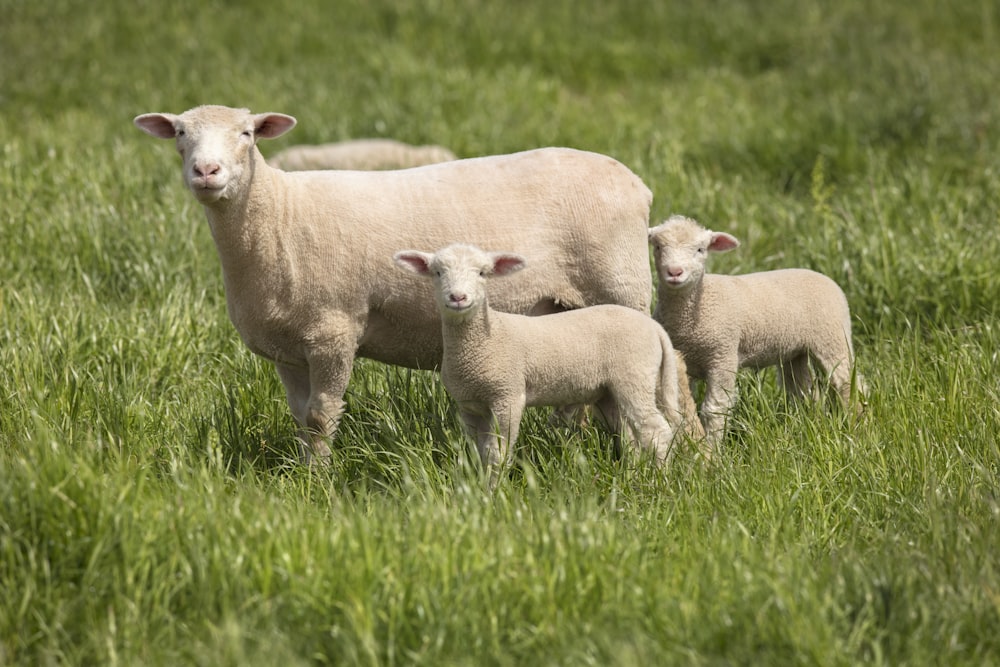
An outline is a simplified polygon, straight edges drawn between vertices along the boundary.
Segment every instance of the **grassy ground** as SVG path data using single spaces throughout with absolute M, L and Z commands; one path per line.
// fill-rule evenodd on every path
M 0 0 L 0 589 L 0 664 L 305 665 L 991 664 L 1000 662 L 999 484 L 1000 334 L 996 258 L 1000 253 L 999 109 L 993 95 L 1000 76 L 1000 16 L 994 2 L 790 2 L 390 2 L 103 2 Z M 874 389 L 860 421 L 815 406 L 786 407 L 768 373 L 742 377 L 742 398 L 719 464 L 705 471 L 683 455 L 667 476 L 612 460 L 604 434 L 547 428 L 544 412 L 527 417 L 521 466 L 492 498 L 482 492 L 437 376 L 358 362 L 331 470 L 313 473 L 291 464 L 294 428 L 274 371 L 244 350 L 226 316 L 218 263 L 200 208 L 183 189 L 174 150 L 132 128 L 131 117 L 147 111 L 179 112 L 204 102 L 291 113 L 300 126 L 264 149 L 371 135 L 444 144 L 466 157 L 558 143 L 605 152 L 629 164 L 654 189 L 654 221 L 678 211 L 740 236 L 745 245 L 712 265 L 726 273 L 802 265 L 825 272 L 843 285 L 855 315 L 859 367 Z

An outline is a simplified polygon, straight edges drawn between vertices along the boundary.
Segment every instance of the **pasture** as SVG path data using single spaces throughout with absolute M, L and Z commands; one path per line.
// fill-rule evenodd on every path
M 1000 9 L 990 0 L 960 3 L 785 0 L 483 2 L 479 0 L 297 2 L 0 0 L 0 482 L 0 665 L 895 665 L 1000 663 L 1000 289 L 996 275 L 1000 250 Z M 717 463 L 706 469 L 683 452 L 665 474 L 614 459 L 604 432 L 549 426 L 546 411 L 533 411 L 522 426 L 519 465 L 493 495 L 485 493 L 438 375 L 358 361 L 329 470 L 311 470 L 295 464 L 295 427 L 274 369 L 244 348 L 227 316 L 219 264 L 202 208 L 183 187 L 176 152 L 132 127 L 137 113 L 181 111 L 205 102 L 292 114 L 299 126 L 260 148 L 267 155 L 292 144 L 377 136 L 442 145 L 465 157 L 559 144 L 606 153 L 631 167 L 654 192 L 652 224 L 678 212 L 741 238 L 741 248 L 712 260 L 711 270 L 732 273 L 801 266 L 825 273 L 842 285 L 852 308 L 858 365 L 872 389 L 865 414 L 856 419 L 821 405 L 786 405 L 771 372 L 740 376 L 741 398 Z

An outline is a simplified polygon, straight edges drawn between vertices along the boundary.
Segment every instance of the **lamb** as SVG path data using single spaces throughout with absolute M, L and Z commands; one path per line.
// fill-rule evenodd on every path
M 155 138 L 174 139 L 183 161 L 183 181 L 203 206 L 220 259 L 229 315 L 242 340 L 253 352 L 272 361 L 285 388 L 288 404 L 300 427 L 302 460 L 324 463 L 344 405 L 343 399 L 356 355 L 411 368 L 434 369 L 442 359 L 440 316 L 422 305 L 432 301 L 430 284 L 421 292 L 395 268 L 391 255 L 398 247 L 443 246 L 459 240 L 520 251 L 534 266 L 497 286 L 490 297 L 498 311 L 537 314 L 606 303 L 620 304 L 648 314 L 653 291 L 646 235 L 652 192 L 623 164 L 607 156 L 564 148 L 546 148 L 508 155 L 466 159 L 396 171 L 322 171 L 286 172 L 267 166 L 256 141 L 281 136 L 297 123 L 292 116 L 210 105 L 197 107 L 181 114 L 151 113 L 136 116 L 135 125 Z
M 810 362 L 817 364 L 846 405 L 851 400 L 853 355 L 850 314 L 845 294 L 833 280 L 816 272 L 803 269 L 786 269 L 732 276 L 705 273 L 708 252 L 724 252 L 737 247 L 740 241 L 728 233 L 709 231 L 690 218 L 676 215 L 648 231 L 658 278 L 658 300 L 652 316 L 664 326 L 676 348 L 682 352 L 692 378 L 706 381 L 701 414 L 709 442 L 716 446 L 724 434 L 726 417 L 736 401 L 736 376 L 738 368 L 780 366 L 779 381 L 789 397 L 797 399 L 814 392 Z
M 458 159 L 452 151 L 437 145 L 413 145 L 391 139 L 372 138 L 351 140 L 314 145 L 297 145 L 284 149 L 266 159 L 270 166 L 287 171 L 322 170 L 330 169 L 349 170 L 383 170 L 407 168 Z
M 673 435 L 682 415 L 678 400 L 678 378 L 673 346 L 666 332 L 650 316 L 620 305 L 597 305 L 572 311 L 535 317 L 499 312 L 490 307 L 486 284 L 493 277 L 508 276 L 526 267 L 526 260 L 516 253 L 486 252 L 471 245 L 453 244 L 432 254 L 414 250 L 399 251 L 393 256 L 399 267 L 431 279 L 441 317 L 444 349 L 441 377 L 458 410 L 468 435 L 476 445 L 484 467 L 494 484 L 517 440 L 523 410 L 532 406 L 568 406 L 596 403 L 599 417 L 618 435 L 626 423 L 636 438 L 662 465 L 670 458 Z

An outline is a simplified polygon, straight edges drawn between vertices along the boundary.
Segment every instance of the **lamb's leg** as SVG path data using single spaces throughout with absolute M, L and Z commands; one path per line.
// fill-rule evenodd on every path
M 850 405 L 851 399 L 851 385 L 852 381 L 851 356 L 851 350 L 845 350 L 832 354 L 816 354 L 817 363 L 829 379 L 832 388 L 842 401 L 844 406 Z M 859 393 L 863 393 L 863 380 L 858 377 L 858 385 Z
M 623 420 L 617 403 L 612 395 L 609 394 L 596 403 L 595 408 L 595 413 L 600 421 L 612 434 L 612 445 L 613 449 L 612 454 L 615 459 L 620 459 L 624 453 L 623 443 L 624 435 Z
M 809 355 L 801 354 L 793 358 L 784 360 L 781 364 L 778 376 L 778 382 L 787 397 L 791 400 L 799 400 L 812 394 L 812 376 L 809 363 Z
M 701 415 L 706 433 L 706 437 L 716 452 L 724 435 L 727 418 L 737 399 L 736 378 L 735 366 L 724 368 L 714 369 L 707 372 L 705 395 L 701 409 Z
M 481 462 L 483 470 L 487 475 L 490 489 L 495 487 L 507 463 L 509 448 L 508 444 L 516 441 L 519 429 L 521 411 L 515 412 L 508 408 L 490 408 L 468 405 L 459 405 L 459 414 L 467 435 L 476 446 Z
M 655 398 L 651 393 L 649 401 L 634 401 L 627 398 L 619 399 L 620 408 L 624 421 L 628 424 L 635 435 L 633 446 L 634 450 L 639 454 L 643 449 L 651 454 L 656 464 L 660 466 L 666 465 L 672 457 L 672 443 L 674 430 L 668 421 L 656 406 Z

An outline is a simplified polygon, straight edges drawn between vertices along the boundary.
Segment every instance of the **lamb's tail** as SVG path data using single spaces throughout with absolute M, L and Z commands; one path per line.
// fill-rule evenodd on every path
M 665 330 L 660 327 L 658 331 L 661 347 L 660 375 L 658 379 L 657 394 L 657 407 L 676 432 L 681 423 L 683 416 L 679 402 L 678 364 L 679 358 Z
M 706 432 L 699 418 L 697 405 L 692 394 L 686 363 L 681 352 L 673 347 L 665 330 L 661 337 L 661 347 L 664 352 L 661 368 L 660 385 L 658 389 L 658 407 L 676 432 L 682 432 L 691 438 L 701 441 L 705 439 Z M 711 459 L 711 452 L 702 447 L 704 456 Z

